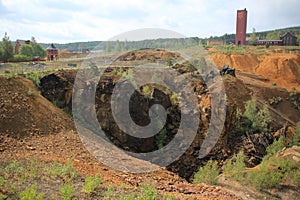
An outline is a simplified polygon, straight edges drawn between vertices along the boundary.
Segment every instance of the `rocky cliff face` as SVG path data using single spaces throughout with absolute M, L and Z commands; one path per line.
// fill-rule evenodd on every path
M 117 146 L 125 150 L 138 153 L 149 152 L 156 150 L 160 147 L 168 144 L 174 137 L 177 134 L 181 119 L 181 111 L 178 104 L 174 100 L 171 94 L 167 94 L 163 88 L 157 88 L 149 86 L 152 91 L 151 97 L 147 96 L 140 91 L 135 91 L 130 100 L 129 111 L 132 119 L 137 125 L 144 126 L 149 124 L 149 110 L 152 105 L 159 104 L 163 106 L 168 114 L 167 115 L 166 123 L 163 129 L 165 134 L 162 139 L 157 135 L 147 138 L 137 138 L 123 132 L 118 126 L 112 114 L 111 105 L 111 100 L 114 87 L 119 77 L 107 71 L 101 78 L 96 87 L 95 104 L 96 114 L 100 125 L 107 137 L 111 141 Z M 216 145 L 208 155 L 202 159 L 199 159 L 199 151 L 202 143 L 207 133 L 209 127 L 210 119 L 212 113 L 210 96 L 206 85 L 201 76 L 195 74 L 189 82 L 198 100 L 198 107 L 200 111 L 200 118 L 196 136 L 190 146 L 184 154 L 166 168 L 177 173 L 182 177 L 189 179 L 201 165 L 210 159 L 224 160 L 235 151 L 235 143 L 238 139 L 230 133 L 234 126 L 236 109 L 239 104 L 242 105 L 243 103 L 234 104 L 235 99 L 228 97 L 226 120 L 224 128 Z M 41 89 L 44 96 L 55 103 L 58 107 L 71 109 L 72 105 L 71 93 L 76 73 L 73 71 L 59 71 L 44 77 L 41 81 Z M 233 77 L 231 81 L 240 87 L 242 83 Z M 246 89 L 242 95 L 245 101 L 248 94 Z M 88 106 L 83 109 L 94 109 Z M 83 97 L 89 94 L 82 94 Z M 187 76 L 191 75 L 187 72 Z

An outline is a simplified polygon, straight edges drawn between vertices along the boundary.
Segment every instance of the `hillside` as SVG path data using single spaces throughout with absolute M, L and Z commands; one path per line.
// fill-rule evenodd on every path
M 226 44 L 235 43 L 235 34 L 225 34 L 221 36 L 212 36 L 208 38 L 201 38 L 195 37 L 176 39 L 160 39 L 137 41 L 119 41 L 121 42 L 114 41 L 110 41 L 111 50 L 116 51 L 120 48 L 120 50 L 131 50 L 143 48 L 161 48 L 178 49 L 198 45 L 200 40 L 202 44 L 206 44 L 206 40 L 218 41 L 223 40 Z M 88 48 L 86 49 L 92 50 L 99 45 L 101 46 L 97 47 L 101 49 L 106 51 L 107 45 L 106 41 L 89 41 L 87 42 L 76 42 L 72 43 L 60 44 L 55 43 L 55 46 L 60 49 L 67 49 L 75 51 L 79 50 L 79 47 L 84 48 Z M 298 37 L 298 42 L 300 39 L 300 26 L 295 27 L 291 27 L 272 30 L 260 32 L 256 32 L 257 36 L 261 39 L 265 39 L 268 34 L 273 32 L 277 32 L 281 34 L 291 31 L 295 33 Z M 40 43 L 45 49 L 51 44 L 45 43 Z M 246 35 L 250 36 L 251 32 Z

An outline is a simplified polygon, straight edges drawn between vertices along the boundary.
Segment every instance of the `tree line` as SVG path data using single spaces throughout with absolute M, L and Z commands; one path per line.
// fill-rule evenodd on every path
M 6 62 L 11 61 L 18 61 L 31 60 L 35 57 L 37 57 L 44 58 L 46 55 L 46 51 L 41 45 L 37 43 L 34 37 L 32 37 L 29 44 L 22 44 L 19 49 L 19 53 L 18 54 L 14 54 L 14 46 L 7 33 L 6 32 L 0 44 L 0 61 Z

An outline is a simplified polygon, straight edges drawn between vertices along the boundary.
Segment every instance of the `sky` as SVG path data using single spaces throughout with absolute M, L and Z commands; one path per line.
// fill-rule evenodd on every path
M 248 17 L 247 32 L 251 32 L 254 27 L 257 32 L 262 31 L 295 26 L 300 26 L 300 0 L 147 0 L 47 0 L 0 0 L 0 37 L 3 38 L 5 31 L 13 42 L 17 39 L 30 39 L 33 35 L 38 42 L 51 43 L 65 43 L 83 41 L 105 41 L 121 33 L 144 28 L 154 28 L 165 29 L 177 32 L 188 37 L 198 37 L 203 38 L 213 36 L 220 36 L 226 34 L 235 33 L 236 13 L 237 9 L 248 9 Z

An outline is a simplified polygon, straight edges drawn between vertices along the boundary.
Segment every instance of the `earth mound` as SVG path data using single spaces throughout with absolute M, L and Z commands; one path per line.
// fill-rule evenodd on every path
M 142 49 L 138 51 L 131 51 L 121 55 L 118 58 L 119 61 L 136 61 L 134 60 L 141 61 L 146 61 L 155 62 L 159 60 L 176 59 L 180 58 L 180 54 L 178 53 L 170 52 L 164 49 L 150 49 L 146 48 L 148 49 Z
M 32 81 L 22 77 L 10 78 L 0 76 L 0 125 L 0 130 L 1 136 L 8 135 L 11 137 L 22 138 L 31 135 L 41 135 L 54 134 L 64 130 L 69 130 L 73 129 L 73 123 L 69 116 L 60 109 L 55 106 L 40 94 L 40 93 Z

